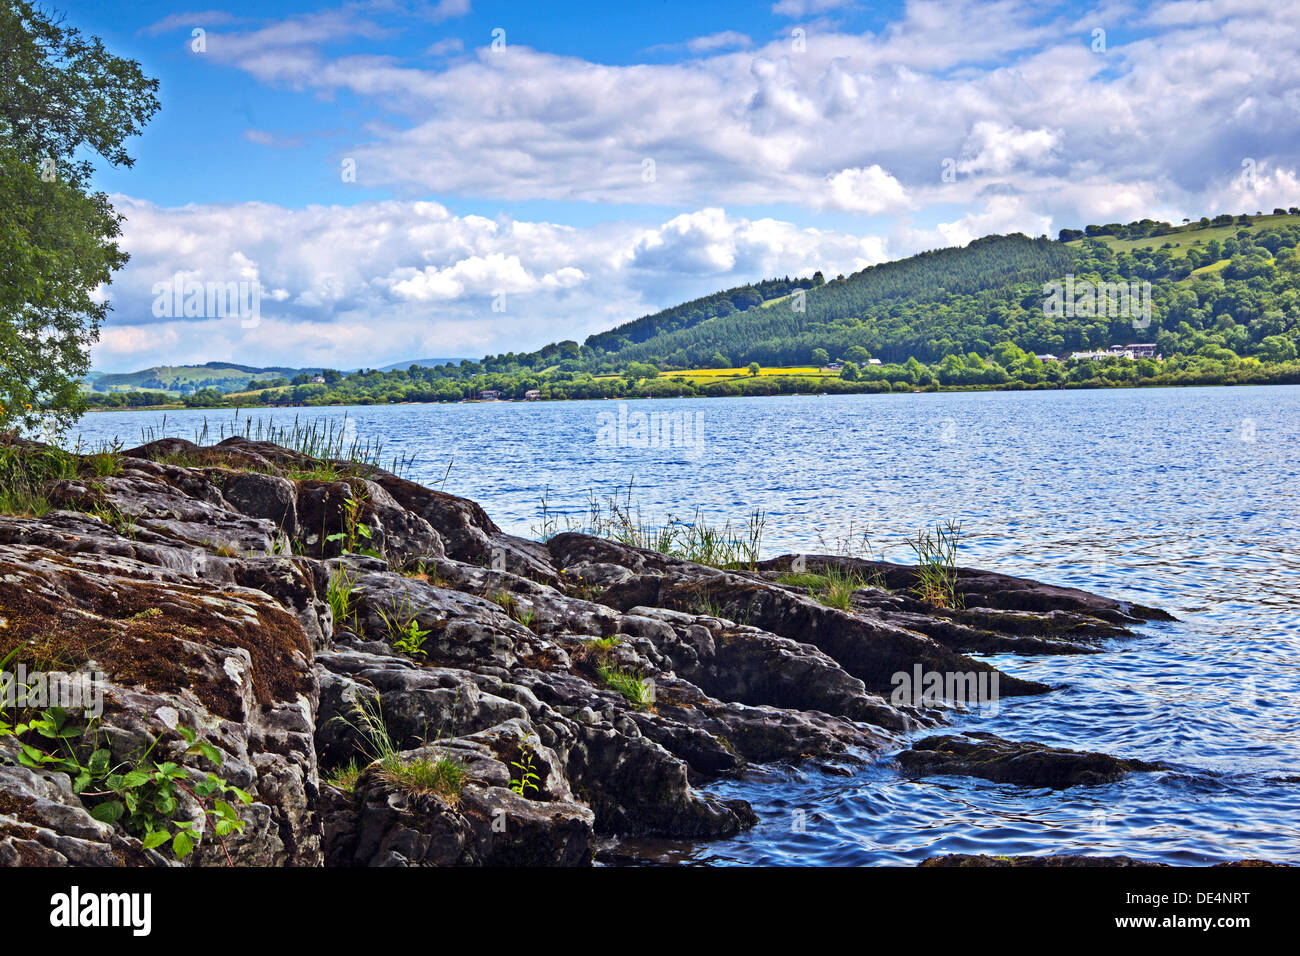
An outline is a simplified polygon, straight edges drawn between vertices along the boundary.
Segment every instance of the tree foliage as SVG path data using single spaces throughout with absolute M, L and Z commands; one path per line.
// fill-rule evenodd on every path
M 44 414 L 46 427 L 67 425 L 79 408 L 79 384 L 89 370 L 89 350 L 110 307 L 98 291 L 128 259 L 116 242 L 121 222 L 104 193 L 92 190 L 93 156 L 117 167 L 133 165 L 125 145 L 158 109 L 156 80 L 145 77 L 137 63 L 111 55 L 98 38 L 88 38 L 26 0 L 0 2 L 0 429 L 32 429 Z

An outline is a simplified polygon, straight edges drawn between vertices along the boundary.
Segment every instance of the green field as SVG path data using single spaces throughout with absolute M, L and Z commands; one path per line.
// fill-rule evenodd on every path
M 1104 236 L 1096 237 L 1117 253 L 1128 252 L 1140 249 L 1158 249 L 1168 244 L 1171 248 L 1171 254 L 1182 256 L 1191 245 L 1217 240 L 1221 242 L 1234 236 L 1243 229 L 1253 231 L 1283 223 L 1295 223 L 1300 217 L 1290 215 L 1271 215 L 1253 216 L 1249 225 L 1234 223 L 1221 226 L 1202 226 L 1196 223 L 1176 227 L 1173 233 L 1130 240 Z M 1073 240 L 1065 245 L 1076 247 L 1081 246 L 1084 240 Z

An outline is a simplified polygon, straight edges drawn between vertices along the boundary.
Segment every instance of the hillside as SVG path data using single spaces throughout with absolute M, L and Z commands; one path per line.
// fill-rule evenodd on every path
M 396 362 L 382 367 L 378 370 L 384 372 L 407 369 L 413 365 L 420 367 L 434 367 L 442 365 L 459 364 L 463 358 L 426 358 Z
M 1165 355 L 1195 353 L 1214 346 L 1239 354 L 1290 354 L 1286 344 L 1267 340 L 1279 336 L 1294 343 L 1297 336 L 1296 249 L 1300 234 L 1300 210 L 1256 216 L 1223 216 L 1177 227 L 1159 223 L 1088 227 L 1089 235 L 1063 242 L 1017 236 L 987 237 L 962 248 L 943 249 L 880 265 L 807 290 L 802 314 L 791 301 L 772 301 L 679 328 L 651 316 L 638 321 L 653 330 L 598 356 L 605 363 L 647 362 L 681 368 L 807 363 L 820 348 L 831 358 L 879 358 L 885 363 L 940 362 L 949 356 L 989 355 L 999 343 L 1010 342 L 1027 353 L 1064 352 L 1157 338 Z M 1154 314 L 1151 326 L 1137 329 L 1129 317 L 1082 314 L 1051 317 L 1043 309 L 1043 282 L 1070 275 L 1108 282 L 1152 282 Z M 607 338 L 592 337 L 586 345 L 596 351 Z
M 155 391 L 175 395 L 191 394 L 207 388 L 221 392 L 233 392 L 245 388 L 250 381 L 265 382 L 281 378 L 289 378 L 304 373 L 314 373 L 320 370 L 279 367 L 256 367 L 223 362 L 209 362 L 201 365 L 156 366 L 128 373 L 92 373 L 86 381 L 90 391 L 104 393 L 140 391 Z
M 822 278 L 819 272 L 816 279 L 792 280 L 788 277 L 734 288 L 676 306 L 626 323 L 606 332 L 589 336 L 585 344 L 589 348 L 613 352 L 635 344 L 642 343 L 669 332 L 693 328 L 712 319 L 721 318 L 762 305 L 768 305 L 787 296 L 797 288 L 809 289 Z
M 726 357 L 731 363 L 794 364 L 811 361 L 813 350 L 821 348 L 834 358 L 855 345 L 888 360 L 941 357 L 946 348 L 930 344 L 953 333 L 947 310 L 933 308 L 935 304 L 966 300 L 1023 283 L 1037 285 L 1068 270 L 1078 254 L 1058 242 L 1016 235 L 987 237 L 962 248 L 942 249 L 875 266 L 846 277 L 813 285 L 804 292 L 801 312 L 797 295 L 764 309 L 761 305 L 707 319 L 689 328 L 659 327 L 654 334 L 610 352 L 625 362 L 667 360 L 670 364 L 697 367 Z

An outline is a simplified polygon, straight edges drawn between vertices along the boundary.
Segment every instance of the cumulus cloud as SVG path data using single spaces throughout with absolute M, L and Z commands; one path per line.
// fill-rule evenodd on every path
M 957 168 L 960 172 L 973 174 L 984 173 L 1003 175 L 1019 167 L 1031 167 L 1043 164 L 1052 157 L 1060 142 L 1060 133 L 1047 129 L 1023 130 L 1015 126 L 1007 126 L 991 120 L 980 120 L 974 124 L 965 144 Z
M 454 215 L 439 203 L 386 201 L 295 209 L 263 203 L 168 208 L 117 196 L 114 203 L 126 216 L 123 239 L 133 258 L 108 289 L 115 310 L 94 353 L 97 368 L 137 368 L 163 361 L 204 361 L 223 358 L 255 364 L 381 365 L 422 354 L 477 356 L 487 353 L 536 347 L 561 338 L 577 339 L 682 300 L 771 275 L 850 272 L 888 257 L 881 239 L 807 228 L 770 218 L 750 219 L 713 208 L 676 216 L 652 228 L 635 222 L 602 223 L 581 229 L 553 223 Z M 261 322 L 245 329 L 239 317 L 154 315 L 155 285 L 173 283 L 177 275 L 199 283 L 259 282 Z
M 331 45 L 345 35 L 383 35 L 369 8 L 345 7 L 258 27 L 209 32 L 209 62 L 231 63 L 264 82 L 331 95 L 344 90 L 381 108 L 388 121 L 371 123 L 345 153 L 358 160 L 358 182 L 404 195 L 462 196 L 502 200 L 560 200 L 699 208 L 775 203 L 895 212 L 925 198 L 946 159 L 976 188 L 1014 177 L 1014 190 L 1059 209 L 1060 183 L 1157 183 L 1164 206 L 1197 209 L 1213 193 L 1227 166 L 1245 156 L 1293 167 L 1300 143 L 1300 22 L 1286 4 L 1231 0 L 1166 3 L 1148 12 L 1146 28 L 1093 53 L 1090 22 L 1121 22 L 1122 6 L 1065 14 L 1029 0 L 908 0 L 900 15 L 878 32 L 851 36 L 825 23 L 810 25 L 802 46 L 785 34 L 753 48 L 738 30 L 683 41 L 694 55 L 674 63 L 611 65 L 510 44 L 500 51 L 485 46 L 454 59 L 415 64 L 392 57 L 333 55 Z M 825 0 L 786 0 L 773 8 L 778 15 L 803 16 L 842 6 Z M 874 169 L 886 170 L 898 186 L 872 201 Z M 647 159 L 656 167 L 653 179 L 642 175 Z M 1170 122 L 1173 109 L 1188 121 Z
M 1009 196 L 993 196 L 983 210 L 972 212 L 953 222 L 940 223 L 936 230 L 943 240 L 935 245 L 945 246 L 964 245 L 979 237 L 992 234 L 1007 234 L 1019 232 L 1031 236 L 1041 235 L 1047 232 L 1051 224 L 1051 218 L 1034 210 L 1021 197 Z
M 872 215 L 900 209 L 908 205 L 908 197 L 905 189 L 894 177 L 878 165 L 868 167 L 844 169 L 828 178 L 829 203 L 839 209 L 862 212 Z

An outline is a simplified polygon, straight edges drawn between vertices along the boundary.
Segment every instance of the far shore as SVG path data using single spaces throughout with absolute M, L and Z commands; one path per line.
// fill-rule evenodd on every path
M 85 413 L 201 411 L 227 411 L 236 412 L 259 409 L 273 410 L 474 404 L 479 405 L 524 405 L 548 402 L 585 402 L 699 399 L 826 397 L 841 395 L 893 395 L 972 392 L 1021 392 L 1179 388 L 1234 387 L 1296 385 L 1300 382 L 1196 382 L 1184 383 L 1150 382 L 1102 384 L 1094 383 L 1060 383 L 1010 386 L 1006 385 L 938 386 L 905 390 L 882 389 L 788 392 L 777 392 L 753 395 L 711 395 L 707 394 L 654 396 L 637 395 L 584 398 L 579 397 L 520 399 L 463 399 L 458 401 L 346 402 L 333 402 L 325 404 L 260 404 L 187 405 L 182 403 L 118 407 L 88 406 Z

